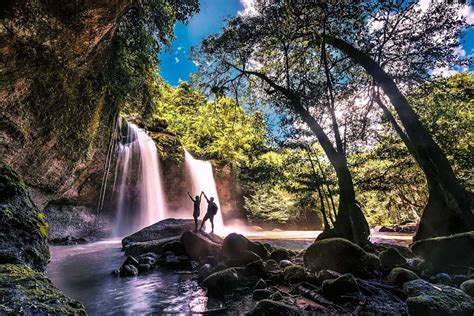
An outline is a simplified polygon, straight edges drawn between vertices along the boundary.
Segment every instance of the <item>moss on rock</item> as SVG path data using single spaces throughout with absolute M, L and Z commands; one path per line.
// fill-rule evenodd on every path
M 0 200 L 0 263 L 20 263 L 29 265 L 40 270 L 44 269 L 49 260 L 49 252 L 47 242 L 47 234 L 48 226 L 42 214 L 38 212 L 36 207 L 31 200 L 24 184 L 13 170 L 0 161 L 0 196 L 2 196 L 2 200 Z
M 52 285 L 50 280 L 43 274 L 32 269 L 26 265 L 18 264 L 0 264 L 0 315 L 16 315 L 20 314 L 27 315 L 86 315 L 85 309 L 82 304 L 68 297 L 63 293 Z
M 365 251 L 359 246 L 345 239 L 339 238 L 331 238 L 317 241 L 308 248 L 304 255 L 304 265 L 311 270 L 318 271 L 325 269 L 332 270 L 341 273 L 351 273 L 357 276 L 366 277 L 374 275 L 374 273 L 380 269 L 380 261 L 376 256 Z

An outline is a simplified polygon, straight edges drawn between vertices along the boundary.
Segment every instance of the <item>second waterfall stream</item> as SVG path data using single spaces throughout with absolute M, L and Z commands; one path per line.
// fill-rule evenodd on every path
M 212 165 L 209 161 L 195 159 L 186 149 L 185 152 L 185 167 L 187 172 L 191 179 L 192 187 L 191 195 L 199 195 L 203 190 L 208 198 L 214 197 L 214 200 L 219 209 L 215 217 L 214 216 L 215 234 L 223 233 L 224 224 L 215 181 L 213 174 Z M 201 203 L 201 213 L 200 220 L 204 217 L 207 207 L 207 202 L 203 196 Z M 210 227 L 210 223 L 207 223 L 207 227 Z

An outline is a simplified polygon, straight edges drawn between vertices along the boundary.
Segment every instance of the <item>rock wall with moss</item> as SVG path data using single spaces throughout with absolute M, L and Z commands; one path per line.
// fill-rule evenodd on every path
M 18 172 L 28 185 L 33 188 L 33 198 L 41 204 L 59 197 L 76 198 L 81 194 L 85 184 L 97 173 L 101 173 L 110 126 L 117 112 L 117 104 L 107 95 L 103 72 L 119 16 L 129 3 L 125 0 L 101 1 L 67 1 L 30 0 L 26 1 L 10 1 L 2 8 L 0 26 L 1 75 L 0 80 L 0 158 Z

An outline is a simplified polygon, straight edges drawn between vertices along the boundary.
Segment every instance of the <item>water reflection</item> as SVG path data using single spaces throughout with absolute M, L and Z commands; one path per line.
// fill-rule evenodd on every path
M 204 290 L 198 286 L 195 275 L 187 273 L 173 273 L 169 271 L 161 270 L 154 271 L 134 277 L 120 278 L 112 276 L 110 272 L 119 266 L 124 259 L 123 254 L 120 250 L 120 241 L 100 242 L 86 245 L 55 247 L 51 247 L 52 261 L 48 266 L 47 273 L 54 285 L 70 296 L 80 301 L 84 304 L 89 315 L 131 315 L 153 313 L 201 313 L 208 309 L 221 308 L 220 302 L 214 301 L 209 301 Z

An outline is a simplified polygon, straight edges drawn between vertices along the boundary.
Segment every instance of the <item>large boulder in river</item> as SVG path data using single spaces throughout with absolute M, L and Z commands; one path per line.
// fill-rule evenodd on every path
M 410 315 L 450 315 L 463 316 L 461 315 L 472 316 L 474 313 L 474 298 L 456 288 L 444 285 L 433 285 L 423 280 L 419 279 L 405 283 L 403 287 L 408 297 L 407 304 Z
M 243 252 L 248 251 L 252 252 L 256 254 L 260 257 L 265 260 L 269 255 L 267 248 L 262 243 L 256 242 L 252 242 L 242 235 L 235 233 L 231 233 L 224 239 L 222 247 L 222 253 L 224 257 L 231 258 L 235 258 L 240 256 Z
M 430 263 L 433 267 L 434 271 L 447 272 L 445 270 L 455 266 L 470 267 L 474 267 L 474 231 L 443 237 L 439 237 L 426 239 L 418 241 L 411 245 L 411 250 L 417 255 L 422 257 L 425 261 Z
M 190 219 L 179 219 L 170 218 L 163 220 L 144 228 L 137 232 L 124 238 L 122 241 L 122 246 L 125 248 L 129 243 L 136 242 L 145 242 L 149 241 L 158 240 L 171 237 L 180 236 L 185 232 L 189 230 L 193 230 L 195 226 L 194 220 Z
M 192 231 L 187 231 L 182 234 L 181 238 L 181 242 L 184 246 L 186 254 L 188 255 L 191 260 L 198 261 L 209 256 L 216 256 L 220 253 L 221 247 L 220 241 L 218 237 L 214 235 L 205 233 L 203 232 L 195 233 Z
M 49 251 L 47 243 L 48 230 L 48 226 L 44 218 L 44 214 L 40 213 L 31 200 L 25 185 L 14 171 L 0 161 L 0 263 L 19 263 L 26 264 L 36 269 L 40 270 L 44 269 L 49 260 Z
M 330 238 L 323 240 L 317 241 L 308 248 L 304 255 L 304 263 L 307 268 L 311 270 L 318 271 L 325 269 L 332 270 L 343 274 L 347 273 L 351 273 L 356 276 L 366 277 L 374 275 L 374 272 L 380 269 L 380 263 L 378 257 L 372 254 L 366 252 L 359 246 L 345 239 L 339 238 Z
M 165 238 L 161 239 L 142 242 L 132 242 L 127 244 L 123 249 L 127 256 L 137 256 L 148 253 L 160 254 L 164 251 L 164 247 L 170 243 L 175 242 L 180 242 L 180 236 L 175 236 L 173 237 Z

